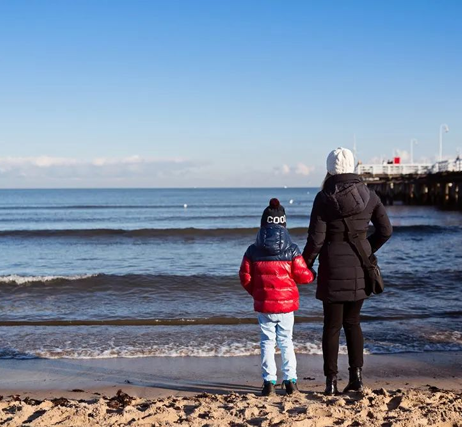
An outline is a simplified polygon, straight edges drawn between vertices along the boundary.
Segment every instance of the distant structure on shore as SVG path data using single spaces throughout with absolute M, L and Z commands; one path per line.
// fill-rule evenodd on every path
M 462 209 L 462 160 L 459 155 L 456 159 L 441 161 L 431 164 L 402 163 L 400 158 L 396 157 L 391 161 L 381 164 L 357 164 L 357 172 L 379 196 L 384 204 L 391 205 L 397 202 L 412 205 L 432 205 L 448 209 Z

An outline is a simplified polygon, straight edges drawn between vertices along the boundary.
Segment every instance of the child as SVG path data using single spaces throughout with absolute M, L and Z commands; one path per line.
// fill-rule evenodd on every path
M 299 307 L 299 293 L 296 283 L 305 284 L 314 281 L 314 274 L 307 266 L 297 245 L 292 242 L 286 227 L 286 216 L 284 208 L 277 199 L 273 198 L 263 213 L 261 220 L 261 227 L 257 235 L 256 242 L 248 248 L 243 258 L 239 273 L 241 284 L 254 299 L 254 308 L 258 313 L 258 319 L 261 331 L 261 358 L 262 374 L 264 382 L 262 396 L 274 395 L 277 378 L 277 370 L 275 360 L 275 348 L 276 342 L 281 351 L 282 359 L 283 382 L 287 395 L 298 391 L 297 385 L 296 360 L 292 339 L 292 334 L 294 322 L 294 313 Z

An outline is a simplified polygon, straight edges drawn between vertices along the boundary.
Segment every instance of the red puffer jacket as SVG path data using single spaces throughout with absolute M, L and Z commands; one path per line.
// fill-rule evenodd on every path
M 306 284 L 314 281 L 314 274 L 307 266 L 297 245 L 292 242 L 286 227 L 275 225 L 262 227 L 258 233 L 256 243 L 250 246 L 247 250 L 242 261 L 239 274 L 242 285 L 254 299 L 254 311 L 265 313 L 285 313 L 296 311 L 299 307 L 299 292 L 296 284 Z

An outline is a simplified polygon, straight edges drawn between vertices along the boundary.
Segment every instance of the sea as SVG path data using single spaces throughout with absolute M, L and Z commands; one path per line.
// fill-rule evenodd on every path
M 259 354 L 259 333 L 252 300 L 239 284 L 238 271 L 245 249 L 254 242 L 262 212 L 272 197 L 277 197 L 286 209 L 288 225 L 293 240 L 304 249 L 312 204 L 318 188 L 186 189 L 100 189 L 0 190 L 0 358 L 98 358 L 168 356 L 230 357 Z M 362 313 L 366 352 L 374 354 L 462 350 L 462 212 L 441 211 L 434 207 L 393 205 L 386 208 L 395 228 L 392 238 L 377 254 L 386 285 L 385 292 L 366 300 Z M 301 354 L 321 354 L 322 304 L 315 297 L 316 284 L 300 285 L 301 309 L 296 313 L 294 336 L 296 351 Z M 345 341 L 342 333 L 341 352 L 346 353 Z

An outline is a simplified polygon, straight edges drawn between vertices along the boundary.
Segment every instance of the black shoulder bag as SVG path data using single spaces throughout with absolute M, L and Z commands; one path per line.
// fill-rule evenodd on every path
M 376 256 L 373 254 L 369 257 L 366 253 L 358 235 L 353 226 L 349 218 L 343 218 L 343 220 L 347 230 L 348 240 L 356 250 L 358 256 L 359 256 L 365 275 L 366 288 L 365 289 L 368 296 L 372 293 L 375 294 L 381 294 L 384 290 L 384 284 L 380 268 L 379 268 Z

